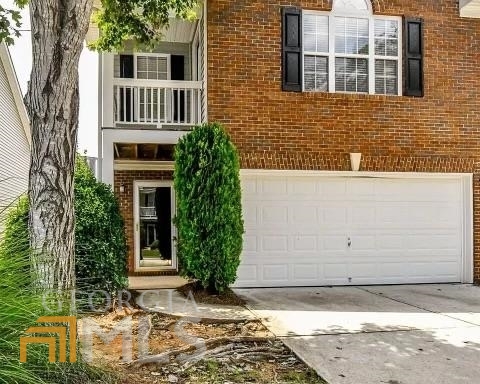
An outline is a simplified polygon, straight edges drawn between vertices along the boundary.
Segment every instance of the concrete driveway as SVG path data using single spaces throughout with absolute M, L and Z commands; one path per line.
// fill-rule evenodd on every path
M 246 299 L 249 307 L 275 335 L 279 337 L 301 358 L 331 384 L 370 384 L 376 383 L 399 384 L 457 384 L 480 382 L 480 287 L 465 285 L 417 285 L 410 286 L 346 287 L 324 288 L 291 288 L 235 289 L 237 293 Z

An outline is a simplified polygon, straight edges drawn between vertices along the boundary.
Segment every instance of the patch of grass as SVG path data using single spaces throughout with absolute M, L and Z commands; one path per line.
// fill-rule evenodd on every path
M 319 377 L 313 369 L 308 368 L 301 370 L 300 369 L 287 371 L 280 376 L 283 382 L 287 383 L 296 384 L 312 383 L 312 384 L 316 383 L 321 384 L 328 384 L 324 380 Z
M 207 290 L 203 288 L 201 284 L 197 282 L 192 282 L 176 289 L 186 297 L 188 296 L 190 292 L 193 294 L 195 301 L 199 303 L 212 304 L 226 305 L 239 306 L 243 306 L 247 303 L 243 299 L 236 295 L 231 289 L 227 288 L 220 294 L 216 293 L 212 293 Z
M 10 222 L 3 238 L 5 242 L 0 243 L 0 383 L 43 384 L 70 384 L 107 383 L 111 382 L 111 377 L 102 370 L 90 366 L 80 361 L 76 363 L 49 363 L 47 350 L 43 345 L 29 345 L 27 353 L 27 363 L 19 362 L 20 350 L 19 341 L 25 330 L 34 325 L 38 317 L 67 314 L 65 312 L 51 313 L 46 310 L 43 305 L 42 295 L 33 289 L 29 252 L 25 250 L 24 238 L 15 224 Z M 16 207 L 7 220 L 21 220 L 21 215 L 15 215 Z M 68 307 L 63 310 L 69 311 Z
M 251 364 L 244 364 L 238 367 L 238 364 L 220 363 L 216 361 L 208 360 L 198 362 L 195 366 L 183 372 L 180 377 L 187 382 L 194 382 L 200 384 L 223 383 L 242 384 L 246 383 L 269 384 L 273 382 L 288 384 L 327 384 L 324 380 L 319 377 L 316 372 L 299 362 L 292 367 L 286 367 L 274 362 L 260 362 L 255 366 Z

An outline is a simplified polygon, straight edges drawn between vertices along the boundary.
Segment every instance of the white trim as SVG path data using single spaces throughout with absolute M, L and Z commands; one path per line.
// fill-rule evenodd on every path
M 138 83 L 138 80 L 153 81 L 157 81 L 159 80 L 151 79 L 139 79 L 138 77 L 138 73 L 137 62 L 139 57 L 147 57 L 166 58 L 167 66 L 167 77 L 166 81 L 171 80 L 171 54 L 157 53 L 151 53 L 135 52 L 132 54 L 134 58 L 134 78 L 129 80 L 136 80 Z M 114 79 L 120 79 L 125 80 L 125 78 L 123 78 L 119 77 Z
M 337 12 L 343 14 L 348 13 L 352 13 L 359 14 L 366 13 L 370 14 L 373 12 L 373 8 L 370 0 L 362 0 L 365 5 L 366 5 L 367 9 L 366 10 L 356 9 L 358 8 L 348 7 L 342 8 L 336 4 L 336 0 L 333 0 L 332 8 L 332 12 Z
M 176 208 L 175 194 L 174 192 L 173 181 L 143 181 L 135 180 L 133 184 L 134 192 L 133 196 L 134 202 L 133 206 L 134 228 L 134 258 L 135 256 L 134 272 L 172 270 L 176 270 L 178 265 L 177 260 L 176 249 L 174 240 L 178 234 L 175 226 L 172 221 L 171 228 L 172 254 L 172 265 L 167 267 L 151 268 L 153 267 L 140 267 L 140 234 L 139 227 L 140 223 L 139 212 L 139 187 L 170 187 L 171 195 L 171 220 L 175 216 Z
M 362 171 L 358 172 L 348 171 L 322 171 L 300 170 L 274 170 L 252 169 L 243 169 L 239 172 L 241 176 L 283 176 L 287 177 L 291 176 L 312 177 L 332 177 L 355 178 L 412 179 L 456 179 L 462 181 L 463 188 L 463 221 L 462 226 L 463 230 L 462 269 L 461 273 L 462 283 L 473 284 L 474 257 L 473 244 L 474 229 L 473 228 L 473 173 L 444 173 L 400 172 L 368 172 Z
M 204 58 L 203 75 L 203 82 L 204 98 L 205 122 L 209 121 L 208 120 L 208 43 L 207 22 L 208 22 L 207 18 L 208 14 L 207 9 L 207 0 L 204 1 L 203 13 L 202 18 L 203 16 L 204 36 L 204 50 L 203 54 Z
M 463 229 L 464 236 L 463 249 L 463 256 L 462 260 L 463 264 L 462 273 L 466 284 L 467 283 L 473 283 L 474 279 L 474 247 L 473 240 L 474 236 L 473 193 L 473 174 L 469 174 L 468 176 L 464 176 L 463 181 L 463 193 L 464 197 L 463 201 L 464 217 L 465 219 Z
M 126 160 L 114 160 L 114 170 L 122 171 L 135 170 L 145 170 L 164 171 L 162 170 L 170 171 L 174 171 L 174 161 L 148 161 Z
M 23 101 L 23 98 L 21 90 L 10 53 L 5 43 L 0 43 L 0 60 L 2 61 L 9 85 L 12 92 L 13 96 L 16 106 L 24 131 L 27 141 L 30 147 L 32 146 L 32 142 L 31 133 L 30 123 L 27 111 Z
M 103 164 L 103 158 L 102 135 L 102 120 L 104 104 L 103 103 L 103 93 L 102 95 L 103 87 L 103 55 L 98 53 L 98 78 L 97 91 L 98 101 L 97 124 L 97 158 L 98 158 L 96 171 L 98 180 L 102 180 Z
M 199 81 L 198 59 L 197 54 L 197 49 L 196 48 L 199 42 L 199 27 L 200 23 L 197 22 L 194 35 L 192 41 L 190 49 L 191 61 L 191 75 L 192 81 Z
M 114 75 L 114 53 L 100 53 L 103 57 L 102 62 L 103 83 L 102 92 L 102 112 L 103 116 L 102 123 L 102 127 L 114 127 L 114 87 L 113 83 L 115 78 Z

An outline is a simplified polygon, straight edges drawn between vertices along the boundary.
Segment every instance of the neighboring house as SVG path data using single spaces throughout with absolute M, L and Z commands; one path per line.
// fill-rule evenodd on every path
M 112 185 L 121 202 L 130 250 L 129 263 L 130 273 L 175 273 L 177 267 L 171 218 L 175 210 L 175 195 L 172 189 L 173 149 L 177 140 L 195 124 L 208 120 L 224 123 L 241 155 L 245 240 L 237 286 L 294 286 L 463 282 L 480 281 L 480 21 L 470 17 L 480 17 L 480 1 L 434 0 L 354 0 L 312 1 L 208 0 L 198 21 L 191 23 L 174 20 L 153 53 L 134 53 L 128 45 L 122 53 L 101 55 L 103 115 L 99 147 L 103 180 Z M 349 153 L 361 153 L 360 171 L 353 171 Z
M 8 210 L 22 194 L 26 194 L 28 187 L 28 177 L 29 171 L 31 138 L 29 120 L 23 103 L 22 96 L 13 65 L 8 49 L 4 43 L 0 43 L 0 236 L 3 231 L 5 216 Z

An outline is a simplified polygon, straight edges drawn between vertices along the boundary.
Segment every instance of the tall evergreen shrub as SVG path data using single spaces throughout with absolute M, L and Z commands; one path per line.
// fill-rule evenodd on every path
M 196 279 L 207 289 L 220 293 L 236 280 L 236 274 L 240 261 L 240 255 L 242 248 L 243 223 L 241 201 L 241 191 L 239 175 L 239 158 L 235 147 L 220 124 L 206 124 L 197 127 L 181 139 L 175 148 L 175 166 L 174 181 L 177 198 L 177 211 L 176 222 L 178 233 L 178 255 L 182 274 L 186 277 Z

